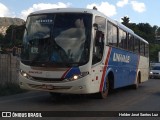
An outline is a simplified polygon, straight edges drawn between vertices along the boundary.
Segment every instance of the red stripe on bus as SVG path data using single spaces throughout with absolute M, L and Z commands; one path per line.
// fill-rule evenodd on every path
M 65 73 L 63 74 L 61 78 L 65 78 L 65 77 L 72 68 L 68 68 L 70 69 L 67 69 Z
M 108 53 L 106 58 L 105 65 L 103 69 L 103 71 L 101 80 L 100 89 L 98 90 L 102 91 L 103 89 L 104 78 L 106 73 L 106 70 L 108 66 L 108 63 L 111 51 L 111 47 L 109 47 Z

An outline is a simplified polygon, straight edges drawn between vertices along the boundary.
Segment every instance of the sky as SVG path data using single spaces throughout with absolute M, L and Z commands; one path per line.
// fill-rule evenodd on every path
M 107 16 L 115 20 L 120 21 L 122 17 L 126 16 L 130 18 L 130 22 L 138 24 L 139 23 L 148 23 L 152 26 L 156 25 L 160 27 L 160 17 L 159 10 L 160 0 L 0 0 L 0 17 L 17 17 L 26 20 L 27 16 L 31 12 L 40 10 L 44 9 L 57 8 L 87 8 L 92 9 L 95 5 L 99 11 L 103 13 Z

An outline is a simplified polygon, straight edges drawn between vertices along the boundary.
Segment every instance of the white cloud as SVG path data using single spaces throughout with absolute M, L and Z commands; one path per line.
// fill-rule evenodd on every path
M 64 4 L 66 3 L 59 2 L 56 4 L 45 3 L 33 4 L 34 5 L 26 10 L 23 10 L 21 13 L 21 18 L 26 19 L 27 16 L 32 12 L 45 9 L 60 8 L 66 8 L 70 6 L 70 3 Z
M 95 7 L 96 5 L 96 7 L 98 10 L 99 11 L 110 17 L 111 16 L 112 16 L 116 15 L 117 11 L 116 13 L 116 7 L 115 6 L 110 4 L 107 2 L 103 2 L 100 4 L 93 3 L 88 5 L 87 6 L 88 9 L 92 9 L 94 5 Z
M 4 17 L 9 15 L 9 10 L 4 4 L 0 3 L 0 17 Z
M 118 1 L 116 5 L 119 7 L 122 7 L 128 4 L 128 0 L 120 0 L 122 1 Z
M 136 11 L 142 13 L 140 12 L 144 12 L 146 9 L 145 5 L 146 4 L 135 1 L 131 1 L 132 8 Z

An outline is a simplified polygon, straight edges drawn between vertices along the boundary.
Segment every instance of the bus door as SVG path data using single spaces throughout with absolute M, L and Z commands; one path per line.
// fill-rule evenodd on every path
M 93 48 L 92 59 L 92 64 L 94 71 L 94 79 L 99 80 L 101 79 L 101 75 L 102 75 L 103 68 L 101 64 L 102 63 L 102 59 L 104 51 L 104 39 L 106 27 L 106 19 L 102 17 L 98 16 L 96 16 L 95 19 L 95 23 L 93 24 L 94 30 Z

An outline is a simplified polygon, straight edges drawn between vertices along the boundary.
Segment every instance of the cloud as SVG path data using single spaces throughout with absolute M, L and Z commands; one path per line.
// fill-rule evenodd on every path
M 145 11 L 146 9 L 146 8 L 144 3 L 142 3 L 135 1 L 131 1 L 131 3 L 133 10 L 134 10 L 141 13 Z
M 27 9 L 22 11 L 20 16 L 22 17 L 20 18 L 26 19 L 27 16 L 32 12 L 45 9 L 60 8 L 66 8 L 70 6 L 70 3 L 64 4 L 66 3 L 58 2 L 57 4 L 43 3 L 33 4 L 32 7 L 31 7 Z
M 9 10 L 4 4 L 0 3 L 0 17 L 4 17 L 9 15 L 10 11 L 9 13 Z
M 119 7 L 122 7 L 128 4 L 128 0 L 120 0 L 122 1 L 118 1 L 116 5 Z
M 103 2 L 100 4 L 93 3 L 88 5 L 87 6 L 88 9 L 92 9 L 94 5 L 95 7 L 96 5 L 96 7 L 98 10 L 99 11 L 110 17 L 111 16 L 113 16 L 117 14 L 116 9 L 116 7 L 115 6 L 110 4 L 107 2 Z

